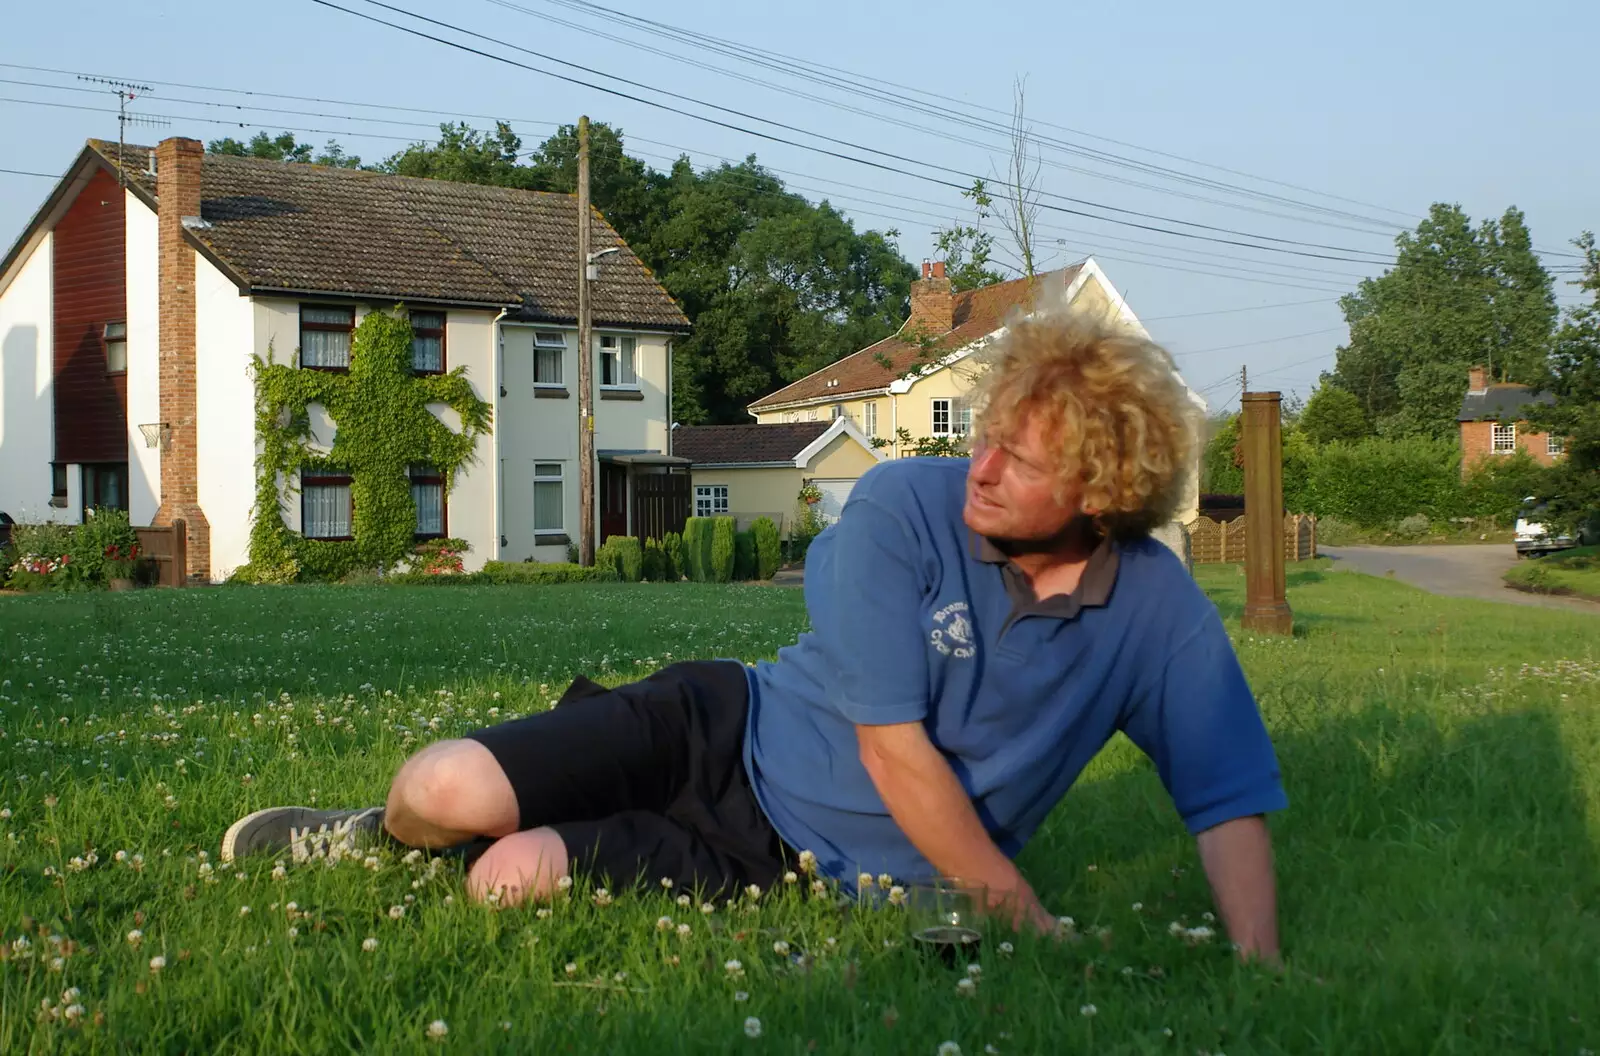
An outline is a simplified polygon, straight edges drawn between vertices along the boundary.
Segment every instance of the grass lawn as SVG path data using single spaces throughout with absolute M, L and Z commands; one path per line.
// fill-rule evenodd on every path
M 1600 547 L 1589 546 L 1576 548 L 1521 562 L 1504 574 L 1508 584 L 1533 592 L 1574 595 L 1600 601 Z
M 1277 743 L 1293 805 L 1275 820 L 1288 973 L 1280 977 L 1237 967 L 1220 942 L 1190 945 L 1168 933 L 1172 921 L 1199 926 L 1212 906 L 1196 856 L 1151 768 L 1126 741 L 1113 742 L 1058 809 L 1021 861 L 1048 905 L 1075 918 L 1081 941 L 1064 944 L 991 934 L 970 997 L 955 985 L 964 976 L 908 949 L 905 910 L 845 911 L 800 884 L 706 914 L 660 893 L 622 894 L 605 907 L 581 889 L 547 915 L 466 905 L 456 877 L 391 858 L 335 866 L 213 868 L 221 830 L 240 813 L 275 803 L 379 803 L 396 764 L 423 743 L 548 704 L 578 671 L 623 678 L 677 658 L 769 655 L 804 626 L 801 593 L 764 587 L 621 585 L 518 588 L 264 588 L 0 598 L 0 1052 L 429 1052 L 934 1053 L 948 1040 L 965 1053 L 1574 1053 L 1600 1045 L 1600 623 L 1581 615 L 1438 597 L 1317 563 L 1290 567 L 1295 638 L 1237 642 Z M 1233 567 L 1206 567 L 1201 581 L 1236 628 L 1244 577 Z

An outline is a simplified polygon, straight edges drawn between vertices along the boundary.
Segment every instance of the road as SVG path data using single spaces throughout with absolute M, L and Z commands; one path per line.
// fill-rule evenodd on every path
M 1529 606 L 1563 609 L 1600 615 L 1600 604 L 1567 597 L 1530 594 L 1505 586 L 1501 575 L 1518 561 L 1510 544 L 1489 545 L 1450 545 L 1318 547 L 1319 556 L 1332 557 L 1336 565 L 1375 576 L 1387 575 L 1435 594 L 1482 599 Z

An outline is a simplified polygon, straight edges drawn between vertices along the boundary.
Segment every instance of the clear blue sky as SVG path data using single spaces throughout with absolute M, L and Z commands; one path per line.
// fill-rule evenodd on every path
M 1592 42 L 1600 38 L 1600 5 L 1590 0 L 1539 0 L 1516 9 L 1479 0 L 1350 0 L 1335 7 L 1277 2 L 983 5 L 944 2 L 880 5 L 822 0 L 793 6 L 709 0 L 691 6 L 603 0 L 615 10 L 987 107 L 1009 110 L 1014 78 L 1027 77 L 1028 115 L 1041 134 L 1182 174 L 1155 174 L 1046 149 L 1040 185 L 1051 194 L 1261 235 L 1339 247 L 1331 255 L 1390 259 L 1393 231 L 1306 211 L 1305 202 L 1407 227 L 1435 200 L 1458 202 L 1477 220 L 1515 204 L 1527 213 L 1537 246 L 1562 252 L 1583 228 L 1600 228 L 1600 141 L 1594 134 Z M 754 153 L 814 199 L 827 196 L 865 228 L 899 228 L 901 250 L 914 261 L 930 253 L 932 228 L 970 217 L 954 189 L 752 137 L 417 39 L 305 0 L 246 5 L 190 0 L 82 0 L 74 5 L 17 3 L 7 14 L 0 61 L 160 83 L 133 111 L 171 117 L 170 128 L 131 130 L 136 143 L 176 134 L 204 139 L 286 128 L 319 145 L 331 135 L 367 160 L 384 157 L 450 114 L 508 117 L 530 147 L 580 113 L 621 126 L 635 151 L 660 168 L 683 146 L 700 162 Z M 1221 245 L 1047 211 L 1040 216 L 1052 265 L 1092 253 L 1215 408 L 1235 401 L 1239 366 L 1248 365 L 1253 387 L 1308 393 L 1346 335 L 1335 298 L 1378 267 Z M 599 21 L 574 0 L 392 0 L 397 5 L 573 62 L 862 145 L 981 175 L 1004 163 L 994 134 L 782 76 L 726 57 Z M 59 173 L 89 136 L 116 138 L 110 114 L 18 103 L 32 99 L 115 110 L 113 97 L 37 86 L 89 87 L 71 77 L 0 67 L 0 97 L 0 168 Z M 0 241 L 9 244 L 51 187 L 48 179 L 0 173 Z M 1301 204 L 1268 203 L 1184 181 L 1198 177 L 1285 196 Z M 802 97 L 802 91 L 930 128 L 919 132 Z M 225 88 L 319 97 L 325 104 L 225 94 Z M 329 116 L 234 111 L 201 102 L 255 104 Z M 414 114 L 351 107 L 355 101 L 442 111 Z M 1265 177 L 1366 204 L 1355 205 L 1249 177 Z M 685 63 L 684 57 L 752 77 L 754 83 Z M 355 0 L 334 1 L 396 21 L 398 16 Z M 503 47 L 472 42 L 537 66 L 551 65 Z M 420 123 L 411 125 L 350 120 L 353 114 Z M 643 49 L 598 36 L 595 30 L 646 43 Z

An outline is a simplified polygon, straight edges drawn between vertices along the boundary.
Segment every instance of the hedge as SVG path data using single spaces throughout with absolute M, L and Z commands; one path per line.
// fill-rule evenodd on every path
M 757 555 L 755 538 L 753 532 L 748 530 L 734 533 L 734 558 L 732 578 L 737 581 L 747 581 L 757 578 Z
M 481 571 L 471 573 L 432 575 L 420 572 L 409 572 L 387 576 L 383 582 L 393 585 L 434 585 L 453 586 L 476 585 L 543 585 L 591 582 L 615 582 L 618 578 L 615 569 L 599 565 L 588 567 L 566 563 L 512 562 L 489 561 Z
M 736 531 L 734 518 L 725 516 L 711 518 L 712 523 L 709 576 L 714 582 L 725 583 L 732 581 L 735 566 L 736 550 Z
M 596 555 L 596 565 L 610 568 L 615 571 L 619 580 L 626 582 L 639 582 L 643 577 L 643 551 L 639 541 L 636 537 L 611 536 L 600 548 Z
M 711 553 L 713 529 L 712 518 L 692 517 L 687 519 L 682 537 L 684 553 L 684 568 L 687 578 L 695 582 L 708 582 L 713 580 Z
M 683 537 L 678 533 L 673 532 L 665 534 L 661 544 L 667 560 L 666 579 L 673 582 L 679 581 L 688 575 Z
M 770 580 L 779 567 L 781 556 L 781 541 L 778 526 L 770 517 L 760 517 L 753 524 L 751 530 L 756 550 L 756 577 L 761 580 Z

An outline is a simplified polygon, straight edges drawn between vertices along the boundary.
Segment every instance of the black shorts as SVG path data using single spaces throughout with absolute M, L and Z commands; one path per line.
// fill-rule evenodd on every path
M 701 661 L 675 664 L 639 681 L 609 690 L 580 675 L 551 710 L 467 734 L 489 749 L 510 781 L 518 801 L 521 831 L 548 826 L 560 835 L 569 853 L 569 871 L 612 888 L 670 879 L 677 890 L 701 892 L 704 897 L 728 896 L 750 883 L 772 887 L 797 858 L 772 828 L 751 789 L 742 757 L 750 695 L 743 665 L 732 661 Z

